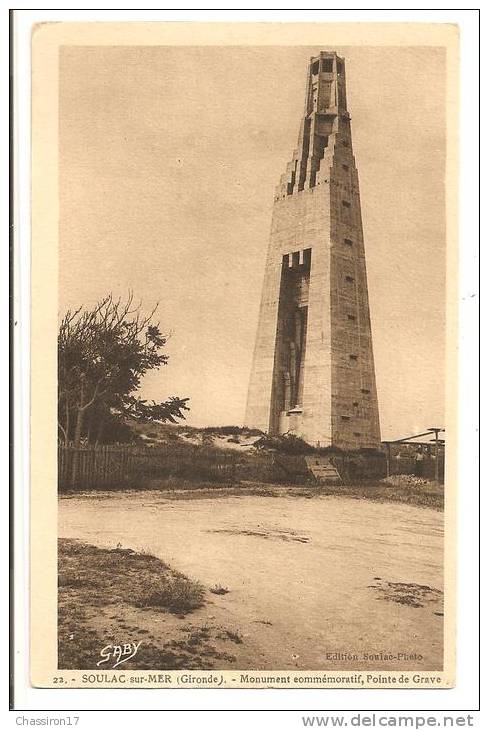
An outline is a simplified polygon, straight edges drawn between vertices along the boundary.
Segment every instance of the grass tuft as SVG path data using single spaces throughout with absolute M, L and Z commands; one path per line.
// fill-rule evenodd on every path
M 201 607 L 204 603 L 205 589 L 203 585 L 180 574 L 174 574 L 172 579 L 163 581 L 157 578 L 143 588 L 138 594 L 133 594 L 131 601 L 136 607 L 147 607 L 167 609 L 171 613 L 185 615 Z

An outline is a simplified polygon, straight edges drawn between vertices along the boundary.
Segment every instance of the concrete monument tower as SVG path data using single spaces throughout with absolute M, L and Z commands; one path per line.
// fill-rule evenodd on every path
M 333 52 L 321 52 L 319 56 L 311 59 L 307 74 L 305 107 L 297 147 L 275 192 L 272 223 L 245 421 L 246 425 L 274 434 L 292 432 L 314 445 L 339 447 L 344 449 L 375 448 L 381 445 L 358 178 L 352 148 L 350 117 L 347 109 L 344 59 Z

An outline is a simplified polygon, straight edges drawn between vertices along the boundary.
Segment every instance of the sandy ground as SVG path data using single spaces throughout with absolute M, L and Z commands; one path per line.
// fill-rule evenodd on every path
M 209 593 L 206 606 L 191 616 L 196 626 L 224 625 L 241 635 L 243 643 L 236 647 L 234 668 L 336 670 L 344 669 L 439 670 L 443 662 L 443 554 L 443 514 L 430 509 L 329 496 L 307 497 L 235 496 L 174 501 L 155 493 L 114 493 L 109 496 L 60 498 L 59 511 L 59 536 L 79 539 L 101 547 L 121 546 L 150 552 L 178 570 L 212 588 L 217 585 L 230 590 L 222 596 Z

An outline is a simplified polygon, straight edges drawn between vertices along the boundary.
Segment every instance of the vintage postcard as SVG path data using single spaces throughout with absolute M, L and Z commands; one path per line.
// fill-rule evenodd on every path
M 458 29 L 445 24 L 103 23 L 40 23 L 32 34 L 32 180 L 31 681 L 35 687 L 216 688 L 446 688 L 455 686 L 455 570 L 457 271 Z

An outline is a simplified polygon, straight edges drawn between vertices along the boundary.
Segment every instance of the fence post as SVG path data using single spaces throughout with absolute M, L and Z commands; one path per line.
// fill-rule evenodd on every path
M 435 481 L 438 482 L 439 480 L 439 456 L 438 435 L 438 431 L 435 431 Z

